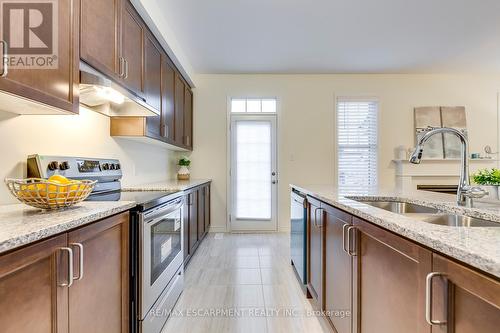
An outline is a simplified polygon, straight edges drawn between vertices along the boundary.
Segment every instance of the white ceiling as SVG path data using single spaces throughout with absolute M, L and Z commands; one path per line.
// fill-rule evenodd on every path
M 500 72 L 500 0 L 156 0 L 173 32 L 196 72 L 203 73 L 393 73 L 466 72 Z

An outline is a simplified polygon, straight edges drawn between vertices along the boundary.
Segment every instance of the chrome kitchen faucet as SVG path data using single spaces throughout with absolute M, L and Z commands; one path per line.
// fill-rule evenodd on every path
M 418 142 L 409 160 L 412 164 L 420 164 L 424 148 L 424 144 L 429 140 L 429 138 L 436 134 L 447 133 L 453 134 L 459 138 L 461 143 L 461 161 L 460 178 L 457 191 L 457 204 L 461 206 L 472 207 L 472 198 L 481 198 L 488 194 L 488 192 L 481 188 L 470 185 L 469 170 L 469 150 L 467 137 L 460 131 L 456 129 L 447 127 L 441 128 L 428 127 L 425 133 Z

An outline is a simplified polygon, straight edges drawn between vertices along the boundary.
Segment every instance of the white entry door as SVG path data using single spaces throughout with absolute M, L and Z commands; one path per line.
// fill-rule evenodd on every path
M 277 185 L 276 142 L 276 115 L 231 115 L 230 160 L 231 201 L 230 226 L 232 231 L 271 231 L 277 229 Z

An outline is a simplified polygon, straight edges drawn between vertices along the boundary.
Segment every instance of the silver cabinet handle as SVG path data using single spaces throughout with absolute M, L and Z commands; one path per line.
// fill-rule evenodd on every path
M 126 59 L 124 59 L 125 67 L 125 74 L 124 79 L 127 79 L 128 77 L 129 71 L 129 67 L 128 60 Z
M 315 208 L 314 215 L 314 220 L 315 218 L 314 225 L 318 228 L 322 228 L 323 226 L 323 220 L 321 224 L 320 226 L 317 222 L 318 221 L 317 216 L 317 211 L 320 210 L 318 211 L 323 211 L 323 209 L 321 208 Z M 320 215 L 321 217 L 321 221 L 322 219 L 322 215 Z
M 8 73 L 8 45 L 6 41 L 2 40 L 0 42 L 2 45 L 2 49 L 3 53 L 2 56 L 2 66 L 3 64 L 2 70 L 2 74 L 1 72 L 0 77 L 7 77 Z
M 349 226 L 347 229 L 347 253 L 351 256 L 355 256 L 357 255 L 356 251 L 351 251 L 351 230 L 355 230 L 353 231 L 356 232 L 357 228 L 353 226 Z M 354 244 L 354 248 L 356 248 L 356 244 Z
M 124 58 L 120 56 L 119 59 L 119 72 L 118 74 L 120 78 L 124 78 L 125 73 Z
M 68 252 L 68 268 L 67 283 L 62 283 L 58 286 L 65 287 L 71 287 L 73 283 L 73 252 L 71 248 L 67 247 L 63 247 L 59 250 Z
M 190 136 L 186 136 L 186 145 L 188 145 L 189 147 L 190 143 Z
M 350 225 L 349 224 L 345 224 L 343 225 L 342 240 L 342 247 L 344 252 L 348 254 L 349 254 L 348 250 L 346 248 L 346 231 Z
M 433 278 L 437 276 L 445 276 L 445 274 L 437 272 L 432 272 L 427 275 L 426 280 L 426 285 L 425 314 L 425 318 L 428 324 L 431 325 L 443 325 L 447 323 L 446 321 L 442 321 L 434 320 L 432 318 L 432 297 L 433 293 L 432 282 Z
M 78 281 L 82 279 L 83 278 L 84 270 L 84 252 L 83 245 L 80 243 L 71 243 L 70 246 L 75 246 L 79 248 L 79 272 L 78 276 L 73 277 L 73 279 Z

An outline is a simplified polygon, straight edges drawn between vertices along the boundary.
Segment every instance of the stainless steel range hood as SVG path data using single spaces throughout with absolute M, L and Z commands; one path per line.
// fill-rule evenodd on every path
M 116 116 L 158 116 L 160 112 L 147 104 L 143 99 L 117 84 L 85 63 L 80 61 L 80 104 L 89 109 L 106 115 L 111 117 Z

